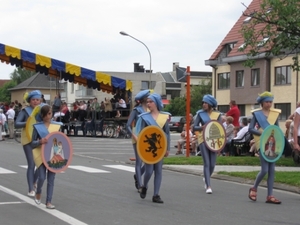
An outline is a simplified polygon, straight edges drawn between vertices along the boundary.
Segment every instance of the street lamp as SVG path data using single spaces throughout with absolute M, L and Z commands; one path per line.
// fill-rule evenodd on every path
M 146 44 L 134 37 L 130 35 L 123 31 L 121 31 L 120 34 L 124 36 L 128 36 L 144 45 L 146 48 L 149 54 L 150 58 L 150 77 L 149 80 L 150 78 L 149 86 L 151 90 L 152 88 L 152 83 L 151 79 L 152 73 L 151 65 L 152 63 L 150 50 L 149 49 L 146 45 Z

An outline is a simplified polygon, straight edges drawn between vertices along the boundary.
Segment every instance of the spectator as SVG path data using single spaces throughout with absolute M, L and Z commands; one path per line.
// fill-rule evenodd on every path
M 248 120 L 247 118 L 243 118 L 242 121 L 241 125 L 242 127 L 238 132 L 236 136 L 237 137 L 232 138 L 235 139 L 243 139 L 240 141 L 243 142 L 246 140 L 241 138 L 244 138 L 245 134 L 248 132 L 249 128 Z
M 41 99 L 41 103 L 46 103 L 46 101 L 43 94 L 42 93 Z
M 0 109 L 0 141 L 4 141 L 5 139 L 4 140 L 5 133 L 2 131 L 4 131 L 4 127 L 6 122 L 6 117 L 3 112 L 3 109 Z
M 235 100 L 231 100 L 229 104 L 230 105 L 230 109 L 226 114 L 226 116 L 229 116 L 233 117 L 233 126 L 238 127 L 239 127 L 239 123 L 240 111 L 237 106 Z
M 178 149 L 176 153 L 175 154 L 177 155 L 182 154 L 182 150 L 181 150 L 184 146 L 185 142 L 186 144 L 187 133 L 186 128 L 186 124 L 184 124 L 183 131 L 181 133 L 181 137 L 178 141 Z M 192 139 L 193 135 L 190 127 L 189 133 L 190 143 L 192 143 Z
M 113 111 L 112 106 L 112 104 L 110 100 L 105 98 L 105 103 L 104 101 L 105 107 L 105 109 L 106 117 L 110 118 L 111 116 L 111 112 Z
M 116 117 L 120 117 L 121 115 L 120 110 L 117 109 L 126 109 L 127 108 L 125 100 L 121 98 L 118 98 L 118 102 L 116 102 L 116 105 L 117 113 Z
M 293 114 L 291 114 L 288 118 L 288 119 L 293 120 L 294 120 L 295 114 L 298 107 L 299 109 L 300 105 L 300 102 L 297 102 L 296 107 L 296 109 Z
M 223 152 L 224 152 L 226 156 L 229 156 L 230 151 L 230 147 L 231 141 L 234 137 L 234 130 L 233 121 L 233 117 L 229 116 L 227 116 L 226 119 L 226 145 L 224 149 L 223 148 Z M 219 155 L 222 153 L 220 152 L 217 154 Z
M 57 95 L 56 95 L 54 100 L 53 107 L 52 106 L 53 115 L 55 115 L 55 113 L 60 111 L 62 103 L 60 94 L 59 94 Z
M 97 119 L 101 118 L 100 117 L 100 105 L 97 100 L 97 98 L 94 98 L 92 104 L 91 103 L 91 108 L 92 112 L 95 112 L 96 118 Z
M 8 121 L 8 127 L 9 135 L 9 139 L 13 139 L 14 137 L 14 126 L 15 112 L 13 108 L 13 106 L 15 105 L 11 104 L 9 109 L 6 113 Z

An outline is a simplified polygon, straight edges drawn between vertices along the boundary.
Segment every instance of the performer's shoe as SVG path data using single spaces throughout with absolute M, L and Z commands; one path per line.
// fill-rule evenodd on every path
M 206 190 L 206 194 L 212 194 L 212 189 L 211 188 L 207 188 Z
M 268 196 L 266 202 L 266 203 L 277 204 L 281 204 L 281 201 L 277 199 L 273 196 Z
M 36 194 L 34 190 L 33 190 L 29 192 L 28 193 L 27 195 L 31 197 L 34 197 Z
M 34 201 L 35 201 L 37 205 L 40 205 L 41 203 L 41 194 L 36 194 L 35 197 Z
M 52 203 L 47 203 L 46 206 L 47 209 L 55 209 L 55 205 L 50 204 Z
M 137 178 L 135 173 L 133 176 L 134 177 L 135 185 L 136 189 L 138 189 L 138 183 Z
M 147 188 L 146 187 L 142 187 L 142 189 L 140 193 L 140 196 L 143 200 L 146 196 L 147 192 Z
M 156 203 L 164 203 L 162 199 L 161 199 L 159 195 L 155 195 L 157 196 L 153 196 L 152 201 Z

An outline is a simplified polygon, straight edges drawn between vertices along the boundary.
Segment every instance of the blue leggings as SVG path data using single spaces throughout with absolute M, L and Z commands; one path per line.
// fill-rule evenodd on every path
M 162 168 L 163 160 L 162 160 L 155 164 L 145 164 L 145 168 L 144 183 L 144 187 L 148 188 L 148 183 L 154 171 L 154 194 L 153 196 L 159 195 L 160 185 L 161 187 L 162 175 Z
M 261 154 L 260 153 L 261 170 L 258 174 L 255 181 L 254 186 L 255 189 L 257 189 L 259 184 L 267 173 L 268 173 L 267 186 L 268 192 L 268 196 L 274 195 L 273 194 L 273 188 L 275 172 L 275 163 L 270 163 L 265 160 Z
M 135 172 L 138 183 L 138 184 L 139 189 L 142 185 L 141 178 L 145 171 L 145 165 L 142 165 L 142 162 L 138 154 L 137 153 L 136 143 L 132 145 L 134 146 L 133 147 L 136 161 L 135 162 Z
M 29 191 L 30 193 L 33 189 L 34 190 L 33 186 L 35 182 L 36 182 L 38 177 L 38 174 L 37 169 L 35 172 L 35 164 L 33 159 L 32 146 L 31 148 L 30 144 L 26 144 L 28 145 L 23 145 L 24 152 L 27 160 L 27 166 L 28 164 L 27 173 L 27 179 Z
M 52 172 L 48 170 L 47 175 L 47 189 L 46 204 L 51 202 L 53 194 L 54 186 L 55 173 Z M 38 171 L 39 178 L 37 184 L 37 194 L 41 194 L 42 193 L 42 189 L 44 182 L 46 178 L 46 168 L 44 164 L 40 164 L 42 165 L 37 169 Z
M 203 170 L 206 186 L 208 187 L 212 186 L 210 184 L 210 177 L 213 173 L 215 167 L 217 154 L 216 152 L 213 152 L 207 149 L 204 143 L 202 143 L 199 145 L 203 160 Z

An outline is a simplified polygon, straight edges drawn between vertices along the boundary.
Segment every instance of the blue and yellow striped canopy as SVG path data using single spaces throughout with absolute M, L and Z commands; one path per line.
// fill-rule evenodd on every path
M 0 58 L 1 62 L 5 62 L 15 66 L 42 73 L 76 83 L 81 84 L 90 88 L 101 90 L 109 93 L 113 93 L 116 88 L 132 91 L 132 83 L 130 80 L 126 80 L 116 77 L 100 72 L 91 70 L 75 65 L 55 59 L 20 49 L 0 43 Z

